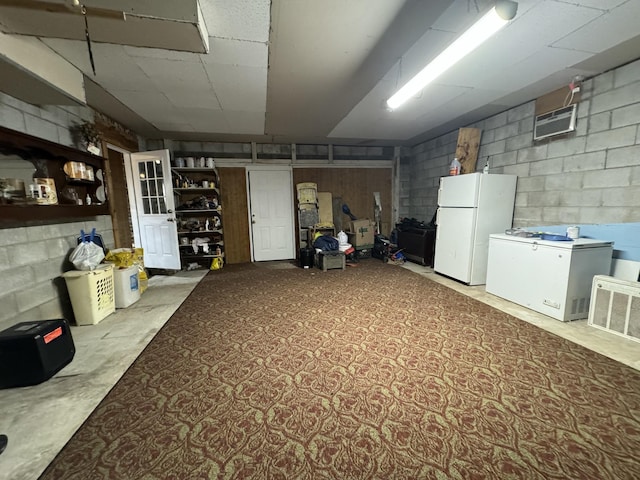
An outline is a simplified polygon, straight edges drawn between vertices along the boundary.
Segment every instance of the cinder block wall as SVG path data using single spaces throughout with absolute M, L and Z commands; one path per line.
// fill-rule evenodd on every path
M 0 331 L 20 321 L 25 321 L 66 317 L 71 320 L 67 289 L 61 276 L 64 271 L 72 270 L 73 266 L 68 261 L 68 256 L 76 245 L 81 229 L 89 233 L 93 227 L 102 235 L 105 244 L 109 249 L 114 246 L 111 216 L 98 216 L 90 221 L 67 223 L 42 226 L 24 227 L 0 230 L 0 317 Z
M 402 148 L 400 156 L 399 168 L 398 169 L 399 180 L 398 203 L 398 219 L 393 219 L 394 222 L 405 217 L 410 217 L 411 205 L 410 186 L 411 188 L 411 168 L 412 164 L 411 149 Z
M 0 324 L 0 331 L 20 321 L 59 318 L 69 311 L 68 299 L 61 273 L 71 268 L 65 261 L 75 244 L 82 228 L 86 233 L 94 227 L 103 237 L 103 241 L 108 248 L 113 248 L 114 244 L 111 216 L 100 216 L 87 221 L 18 228 L 0 228 Z M 70 131 L 71 126 L 91 117 L 91 111 L 81 107 L 35 107 L 0 92 L 0 125 L 65 145 L 74 146 Z
M 590 224 L 640 222 L 640 60 L 592 78 L 584 82 L 581 101 L 578 107 L 577 131 L 564 137 L 557 137 L 533 144 L 533 132 L 535 101 L 530 102 L 468 126 L 483 129 L 477 169 L 481 171 L 488 156 L 492 173 L 516 174 L 518 178 L 514 226 L 522 227 L 561 224 Z M 437 205 L 437 189 L 440 176 L 448 175 L 448 168 L 455 152 L 457 135 L 456 131 L 415 146 L 411 151 L 409 197 L 409 215 L 424 220 L 430 219 Z
M 93 112 L 88 107 L 60 106 L 35 106 L 0 92 L 0 125 L 24 133 L 68 146 L 75 146 L 70 131 L 71 127 L 84 121 L 93 121 Z

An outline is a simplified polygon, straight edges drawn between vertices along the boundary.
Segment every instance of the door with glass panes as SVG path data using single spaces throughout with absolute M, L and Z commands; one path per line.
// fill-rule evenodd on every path
M 152 268 L 180 270 L 180 261 L 174 200 L 173 195 L 169 150 L 154 151 L 131 153 L 131 166 L 135 201 L 141 245 L 144 250 L 144 259 L 145 267 Z

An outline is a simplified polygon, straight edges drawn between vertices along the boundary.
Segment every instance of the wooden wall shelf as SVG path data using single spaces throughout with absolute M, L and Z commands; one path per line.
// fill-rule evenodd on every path
M 107 204 L 99 205 L 82 206 L 76 205 L 0 205 L 0 228 L 9 228 L 23 226 L 28 226 L 75 221 L 100 215 L 109 215 L 109 209 Z
M 99 215 L 109 215 L 108 202 L 97 205 L 77 205 L 70 203 L 65 204 L 65 196 L 63 192 L 67 187 L 75 189 L 78 197 L 84 201 L 87 195 L 91 196 L 93 201 L 97 201 L 96 192 L 99 187 L 103 186 L 101 180 L 89 181 L 82 181 L 68 177 L 63 170 L 65 163 L 72 161 L 81 162 L 92 167 L 96 173 L 100 171 L 104 174 L 106 158 L 9 129 L 0 126 L 0 153 L 9 156 L 17 156 L 31 163 L 35 169 L 34 178 L 54 178 L 59 205 L 40 205 L 13 203 L 0 204 L 0 228 L 70 222 Z M 0 172 L 2 167 L 2 158 L 0 158 Z

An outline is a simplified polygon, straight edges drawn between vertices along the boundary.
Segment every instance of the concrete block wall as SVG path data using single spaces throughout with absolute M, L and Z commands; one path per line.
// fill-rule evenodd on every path
M 85 121 L 93 121 L 93 111 L 87 107 L 75 106 L 37 106 L 29 104 L 4 93 L 0 92 L 0 125 L 5 127 L 67 146 L 75 146 L 71 131 L 72 127 Z
M 400 154 L 398 173 L 399 177 L 398 206 L 398 219 L 394 219 L 394 221 L 407 217 L 410 218 L 411 197 L 411 193 L 410 189 L 411 185 L 411 153 L 410 149 L 402 148 Z
M 577 131 L 562 137 L 551 138 L 541 142 L 533 143 L 533 127 L 535 112 L 535 101 L 530 102 L 468 126 L 483 129 L 477 170 L 481 170 L 488 156 L 492 173 L 517 174 L 518 178 L 514 226 L 522 227 L 563 224 L 627 223 L 640 221 L 640 78 L 640 60 L 586 80 L 582 86 L 582 97 L 578 107 Z M 448 134 L 416 146 L 412 149 L 410 211 L 413 216 L 426 215 L 435 208 L 438 177 L 447 174 L 447 167 L 454 155 L 457 130 Z
M 106 247 L 113 248 L 114 244 L 111 217 L 107 215 L 87 221 L 40 226 L 0 229 L 0 305 L 0 330 L 22 321 L 58 318 L 69 318 L 69 303 L 67 291 L 61 274 L 65 271 L 72 270 L 73 266 L 68 261 L 68 256 L 76 245 L 81 229 L 89 233 L 94 226 L 97 232 L 101 234 Z
M 69 313 L 69 300 L 61 273 L 72 268 L 67 262 L 68 255 L 75 246 L 81 229 L 86 232 L 95 227 L 108 248 L 114 248 L 113 228 L 110 215 L 96 217 L 90 220 L 30 227 L 0 228 L 0 324 L 0 331 L 20 321 L 57 318 Z M 0 92 L 0 125 L 38 137 L 69 146 L 75 146 L 69 129 L 74 125 L 92 119 L 92 111 L 84 107 L 33 106 Z
M 455 131 L 415 146 L 412 150 L 408 176 L 410 183 L 408 188 L 409 196 L 408 217 L 427 222 L 431 220 L 437 208 L 437 193 L 440 178 L 448 174 L 450 164 L 456 149 L 457 137 L 457 131 Z M 405 175 L 402 171 L 401 178 Z

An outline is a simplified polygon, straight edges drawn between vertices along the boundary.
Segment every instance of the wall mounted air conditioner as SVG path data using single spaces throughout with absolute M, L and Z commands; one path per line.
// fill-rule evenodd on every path
M 534 140 L 537 140 L 574 131 L 576 128 L 576 121 L 577 103 L 569 106 L 536 116 L 534 126 Z
M 629 281 L 603 275 L 596 275 L 593 280 L 588 320 L 588 324 L 597 328 L 640 342 L 640 282 Z

